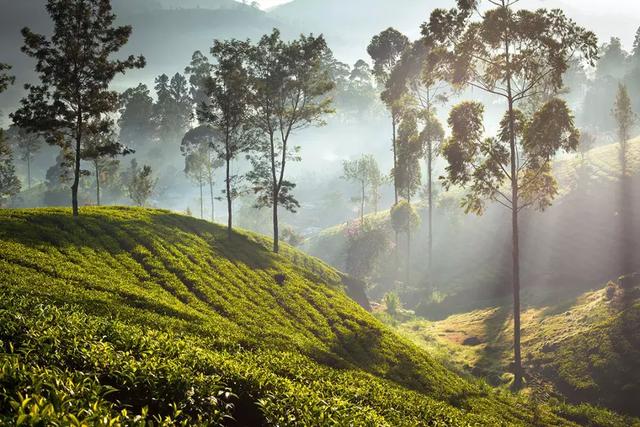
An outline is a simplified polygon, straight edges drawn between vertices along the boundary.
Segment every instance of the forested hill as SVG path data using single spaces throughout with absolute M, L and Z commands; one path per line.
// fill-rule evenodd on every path
M 229 242 L 222 227 L 165 211 L 121 208 L 85 208 L 75 221 L 67 209 L 3 210 L 0 219 L 0 424 L 69 425 L 164 423 L 248 425 L 373 425 L 377 426 L 460 425 L 529 425 L 537 419 L 545 425 L 575 425 L 559 415 L 567 412 L 563 405 L 554 407 L 555 414 L 544 404 L 532 404 L 522 397 L 495 391 L 485 384 L 462 379 L 420 349 L 394 334 L 344 294 L 340 275 L 317 260 L 287 247 L 277 256 L 268 251 L 269 242 L 253 234 L 235 233 Z

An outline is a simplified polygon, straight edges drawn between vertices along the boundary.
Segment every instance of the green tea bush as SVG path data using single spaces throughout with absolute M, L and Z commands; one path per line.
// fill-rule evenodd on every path
M 180 425 L 407 426 L 528 425 L 533 415 L 524 399 L 490 389 L 486 384 L 461 378 L 368 314 L 345 295 L 340 275 L 320 261 L 284 245 L 281 255 L 272 255 L 268 239 L 244 232 L 235 233 L 229 242 L 224 228 L 166 211 L 122 208 L 87 208 L 76 221 L 66 209 L 4 210 L 0 214 L 0 425 Z M 547 425 L 574 425 L 543 405 L 539 417 Z M 287 277 L 281 286 L 273 278 L 279 273 Z

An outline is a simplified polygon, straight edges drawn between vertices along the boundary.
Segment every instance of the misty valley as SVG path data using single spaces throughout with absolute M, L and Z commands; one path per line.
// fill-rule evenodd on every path
M 593 426 L 640 426 L 640 5 L 624 0 L 611 7 L 595 1 L 543 0 L 0 0 L 0 426 Z

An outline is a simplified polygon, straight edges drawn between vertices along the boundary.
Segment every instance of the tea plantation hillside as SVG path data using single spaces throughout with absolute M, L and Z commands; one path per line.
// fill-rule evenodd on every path
M 287 247 L 280 256 L 268 252 L 269 242 L 253 234 L 235 233 L 229 242 L 222 227 L 165 211 L 122 208 L 86 208 L 75 221 L 67 209 L 5 210 L 0 213 L 0 425 L 174 425 L 367 425 L 371 426 L 516 425 L 574 425 L 576 408 L 535 403 L 454 374 L 427 353 L 384 326 L 344 294 L 339 274 L 319 261 Z

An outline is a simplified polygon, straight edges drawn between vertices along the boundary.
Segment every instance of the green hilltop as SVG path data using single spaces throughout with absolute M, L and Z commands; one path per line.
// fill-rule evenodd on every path
M 280 255 L 271 254 L 266 238 L 238 231 L 229 242 L 223 227 L 166 211 L 125 208 L 85 208 L 79 219 L 73 220 L 68 209 L 3 210 L 0 215 L 0 424 L 49 425 L 247 425 L 367 425 L 371 426 L 468 425 L 574 425 L 575 415 L 556 405 L 553 410 L 544 403 L 531 403 L 526 397 L 492 389 L 485 383 L 459 376 L 423 350 L 378 321 L 345 294 L 342 275 L 321 262 L 286 246 Z

